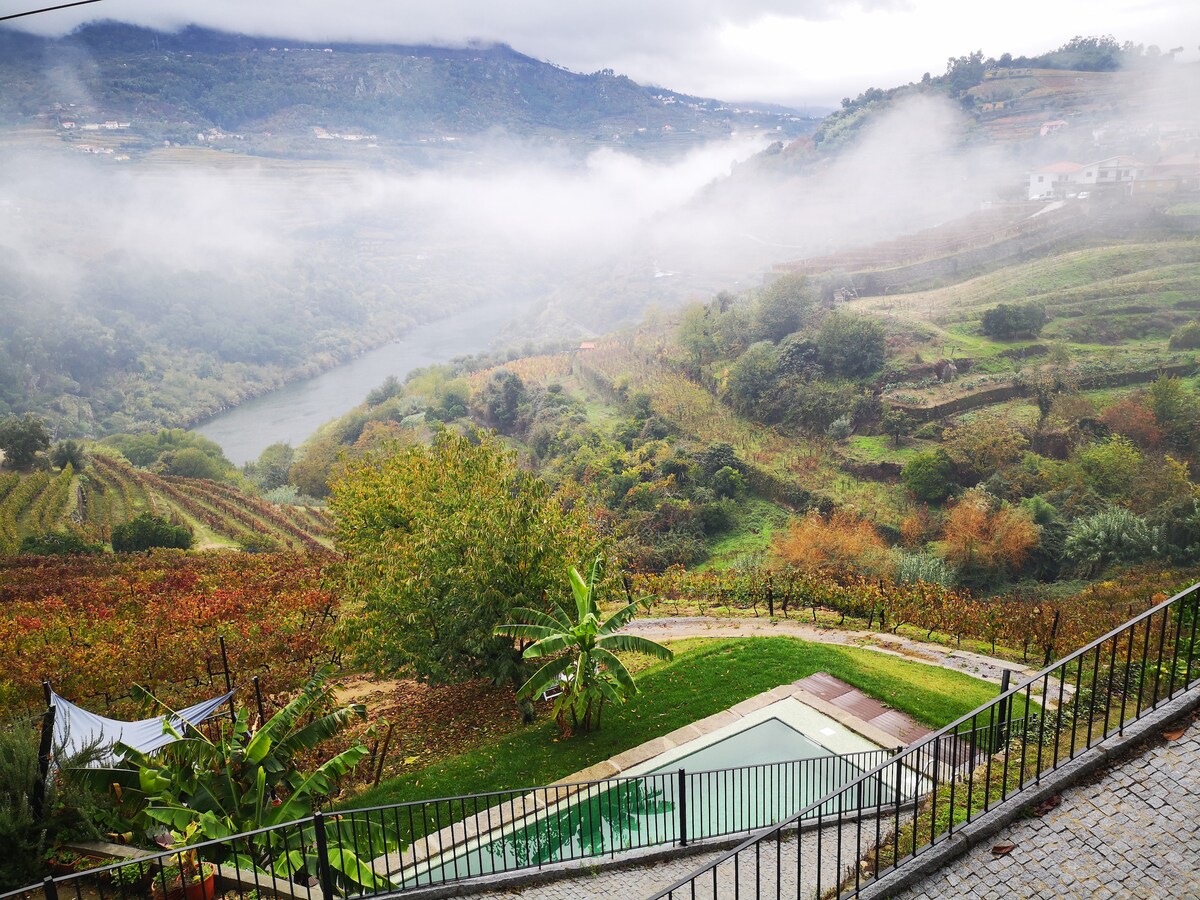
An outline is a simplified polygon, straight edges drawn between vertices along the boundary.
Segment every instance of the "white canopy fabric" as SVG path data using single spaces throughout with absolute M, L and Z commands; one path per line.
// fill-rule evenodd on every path
M 102 760 L 110 764 L 119 758 L 110 750 L 118 741 L 144 752 L 152 752 L 172 742 L 176 739 L 163 728 L 169 718 L 173 728 L 182 734 L 186 723 L 196 725 L 212 716 L 218 708 L 229 701 L 233 691 L 180 710 L 175 714 L 130 722 L 105 718 L 78 707 L 51 691 L 51 703 L 55 708 L 53 745 L 55 754 L 67 757 L 94 743 L 109 752 Z

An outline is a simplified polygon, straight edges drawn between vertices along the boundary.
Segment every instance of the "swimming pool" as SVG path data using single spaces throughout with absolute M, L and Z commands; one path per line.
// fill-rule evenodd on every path
M 453 847 L 437 846 L 390 875 L 402 887 L 434 884 L 577 859 L 610 856 L 623 851 L 744 832 L 783 820 L 890 757 L 891 753 L 795 699 L 787 697 L 632 768 L 623 777 L 562 788 L 531 804 L 541 808 L 518 815 L 515 806 L 506 817 L 503 803 L 475 816 L 476 836 L 468 838 L 466 829 Z M 844 810 L 894 799 L 896 792 L 889 780 L 881 779 L 852 798 L 840 798 Z M 833 801 L 813 814 L 836 813 Z

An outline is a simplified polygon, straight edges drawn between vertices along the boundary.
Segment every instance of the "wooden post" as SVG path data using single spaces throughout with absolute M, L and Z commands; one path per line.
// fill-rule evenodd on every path
M 40 821 L 44 812 L 45 800 L 45 791 L 53 747 L 53 738 L 56 707 L 51 701 L 51 689 L 48 681 L 43 683 L 47 704 L 47 708 L 42 720 L 38 759 L 38 778 L 34 786 L 33 793 L 30 799 L 33 814 L 35 821 Z

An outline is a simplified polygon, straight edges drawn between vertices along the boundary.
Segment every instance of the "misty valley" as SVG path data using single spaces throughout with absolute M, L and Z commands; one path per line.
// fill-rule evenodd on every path
M 1006 798 L 1100 743 L 1194 686 L 1200 541 L 1200 65 L 1187 50 L 1082 36 L 1035 55 L 965 53 L 904 84 L 868 86 L 830 106 L 707 98 L 637 81 L 608 67 L 583 74 L 502 43 L 369 43 L 349 29 L 230 32 L 137 11 L 62 32 L 0 24 L 0 798 L 0 890 L 6 898 L 202 900 L 393 896 L 415 889 L 496 891 L 495 877 L 603 864 L 594 897 L 625 884 L 620 852 L 686 846 L 689 833 L 740 840 L 784 822 L 770 853 L 836 852 L 835 881 L 797 881 L 794 896 L 852 896 Z M 680 768 L 698 752 L 743 746 L 757 727 L 773 735 L 767 760 L 700 773 Z M 717 897 L 733 891 L 699 855 L 653 890 L 696 867 Z M 836 805 L 837 828 L 799 826 Z M 843 850 L 843 817 L 861 832 Z

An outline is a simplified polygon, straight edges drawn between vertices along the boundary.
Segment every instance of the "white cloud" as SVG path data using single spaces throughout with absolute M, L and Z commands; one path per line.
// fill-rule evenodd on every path
M 22 27 L 58 34 L 99 15 L 173 30 L 191 23 L 234 31 L 300 39 L 459 44 L 473 39 L 504 42 L 525 53 L 586 72 L 608 67 L 634 78 L 688 92 L 734 100 L 829 103 L 872 86 L 889 86 L 943 70 L 946 58 L 981 48 L 989 56 L 1032 54 L 1052 49 L 1075 35 L 1113 35 L 1119 40 L 1188 48 L 1184 58 L 1196 59 L 1200 35 L 1200 5 L 1190 0 L 1014 0 L 983 13 L 979 4 L 952 0 L 614 0 L 564 3 L 559 0 L 529 0 L 422 3 L 367 0 L 338 4 L 308 0 L 208 0 L 201 4 L 169 0 L 107 0 L 99 4 L 18 20 Z M 0 9 L 11 9 L 19 0 L 0 0 Z

